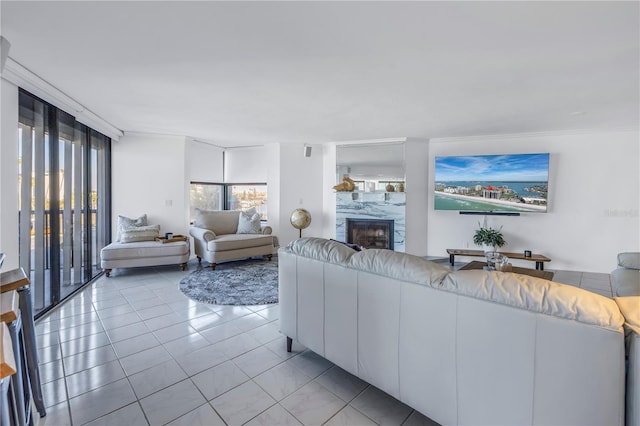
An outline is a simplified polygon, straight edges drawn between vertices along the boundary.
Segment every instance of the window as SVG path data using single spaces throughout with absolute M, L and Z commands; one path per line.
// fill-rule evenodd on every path
M 245 210 L 254 206 L 264 222 L 267 220 L 267 185 L 264 183 L 254 183 L 228 184 L 214 183 L 192 182 L 190 189 L 190 213 L 191 221 L 195 220 L 195 209 L 198 208 L 208 210 Z
M 190 218 L 192 222 L 195 220 L 195 209 L 197 208 L 205 210 L 224 210 L 224 186 L 220 184 L 198 183 L 193 183 L 192 181 L 190 188 Z
M 105 245 L 110 234 L 110 157 L 111 139 L 78 122 L 70 115 L 20 89 L 19 98 L 18 168 L 19 172 L 19 237 L 20 265 L 30 276 L 35 317 L 38 317 L 73 293 L 101 272 L 99 250 Z
M 261 220 L 267 220 L 267 184 L 232 184 L 225 187 L 227 188 L 226 195 L 226 204 L 225 209 L 230 210 L 245 210 L 254 207 L 261 217 Z

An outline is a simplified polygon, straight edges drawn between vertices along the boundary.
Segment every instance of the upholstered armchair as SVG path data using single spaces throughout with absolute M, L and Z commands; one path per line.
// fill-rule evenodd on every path
M 199 262 L 203 259 L 210 262 L 212 270 L 219 263 L 257 256 L 263 256 L 270 259 L 277 249 L 277 239 L 271 235 L 273 228 L 261 224 L 258 217 L 257 223 L 243 225 L 243 212 L 237 211 L 208 211 L 196 209 L 196 219 L 193 226 L 190 230 L 190 234 L 194 239 L 194 249 Z M 255 222 L 255 218 L 251 216 L 246 220 Z

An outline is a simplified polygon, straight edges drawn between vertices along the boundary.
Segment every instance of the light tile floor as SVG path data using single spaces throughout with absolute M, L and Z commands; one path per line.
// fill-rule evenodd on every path
M 279 306 L 275 305 L 233 307 L 198 303 L 185 297 L 178 288 L 179 280 L 197 267 L 190 263 L 188 270 L 183 272 L 170 267 L 116 270 L 110 278 L 102 277 L 46 317 L 38 321 L 36 327 L 44 395 L 47 406 L 47 416 L 35 422 L 41 425 L 270 425 L 434 425 L 431 420 L 374 387 L 353 376 L 312 352 L 294 343 L 293 352 L 287 354 L 285 339 L 279 332 Z M 556 270 L 553 280 L 612 297 L 610 275 Z
M 110 278 L 102 277 L 36 324 L 41 375 L 48 416 L 39 419 L 35 410 L 36 424 L 45 425 L 302 425 L 373 425 L 378 424 L 433 425 L 431 420 L 310 351 L 294 343 L 292 353 L 286 353 L 286 340 L 279 332 L 279 305 L 247 306 L 224 306 L 199 303 L 189 299 L 179 291 L 179 280 L 198 266 L 191 262 L 186 272 L 167 267 L 115 270 Z

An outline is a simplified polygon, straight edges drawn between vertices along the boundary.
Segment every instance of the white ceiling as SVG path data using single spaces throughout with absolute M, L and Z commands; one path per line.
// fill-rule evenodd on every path
M 408 136 L 425 138 L 582 129 L 637 128 L 639 117 L 639 2 L 253 2 L 109 2 L 1 1 L 1 34 L 11 42 L 9 56 L 121 130 L 190 136 L 229 146 L 275 142 L 313 143 Z

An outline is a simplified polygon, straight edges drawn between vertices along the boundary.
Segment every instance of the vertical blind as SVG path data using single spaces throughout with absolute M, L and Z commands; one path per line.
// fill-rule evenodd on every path
M 73 293 L 100 273 L 99 251 L 107 243 L 111 233 L 110 227 L 111 195 L 110 191 L 111 139 L 76 121 L 73 116 L 21 89 L 19 95 L 19 224 L 20 266 L 30 274 L 34 311 L 38 317 Z

